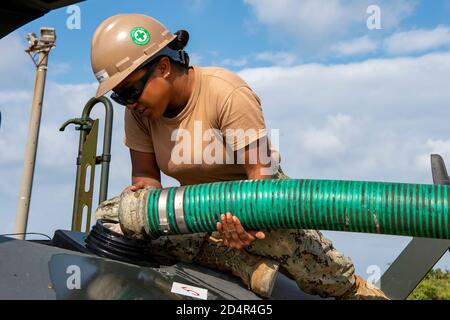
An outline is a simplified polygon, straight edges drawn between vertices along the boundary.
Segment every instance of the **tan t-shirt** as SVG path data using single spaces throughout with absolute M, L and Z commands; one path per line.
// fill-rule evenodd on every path
M 179 181 L 181 185 L 185 185 L 221 181 L 247 179 L 245 169 L 234 156 L 234 151 L 242 150 L 248 145 L 267 135 L 266 128 L 259 98 L 239 76 L 223 68 L 209 67 L 194 67 L 195 78 L 192 93 L 187 105 L 180 114 L 173 118 L 163 117 L 154 121 L 142 116 L 139 112 L 126 109 L 125 114 L 125 144 L 131 149 L 142 152 L 155 153 L 157 163 L 161 171 Z

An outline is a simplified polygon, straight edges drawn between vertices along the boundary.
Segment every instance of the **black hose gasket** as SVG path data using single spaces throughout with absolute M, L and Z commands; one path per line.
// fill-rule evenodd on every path
M 118 222 L 105 219 L 99 219 L 85 240 L 86 246 L 92 253 L 103 257 L 142 266 L 157 267 L 158 265 L 151 256 L 151 242 L 128 237 L 115 232 L 109 229 L 104 226 L 105 223 L 116 223 Z

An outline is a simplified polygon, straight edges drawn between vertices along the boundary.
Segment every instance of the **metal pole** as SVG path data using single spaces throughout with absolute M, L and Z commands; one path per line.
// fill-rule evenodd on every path
M 27 226 L 30 202 L 36 158 L 42 109 L 46 75 L 47 71 L 48 55 L 52 47 L 47 45 L 38 51 L 39 53 L 39 58 L 37 66 L 34 94 L 30 119 L 28 137 L 25 153 L 24 164 L 20 190 L 15 224 L 13 233 L 18 234 L 14 237 L 24 240 Z M 26 52 L 32 52 L 32 49 Z
M 100 159 L 101 165 L 102 166 L 101 171 L 100 189 L 99 196 L 99 204 L 107 199 L 107 195 L 109 175 L 109 170 L 111 158 L 111 145 L 113 122 L 113 108 L 111 102 L 106 97 L 102 97 L 98 100 L 105 105 L 106 110 L 105 121 L 104 133 L 103 148 L 102 155 Z

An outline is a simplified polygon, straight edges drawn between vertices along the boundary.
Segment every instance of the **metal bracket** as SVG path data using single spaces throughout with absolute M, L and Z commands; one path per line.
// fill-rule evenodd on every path
M 87 133 L 81 149 L 83 154 L 78 158 L 80 159 L 78 165 L 81 173 L 77 177 L 77 181 L 75 193 L 75 197 L 79 200 L 74 205 L 74 213 L 72 221 L 72 230 L 81 231 L 83 218 L 84 209 L 87 208 L 86 217 L 86 228 L 85 232 L 89 232 L 91 218 L 95 171 L 98 131 L 99 120 L 98 119 L 93 122 L 91 129 Z M 86 182 L 89 181 L 89 189 L 85 191 Z M 88 175 L 89 170 L 89 177 Z

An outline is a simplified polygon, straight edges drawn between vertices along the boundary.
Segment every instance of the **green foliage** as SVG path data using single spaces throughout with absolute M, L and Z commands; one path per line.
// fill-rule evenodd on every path
M 411 294 L 408 298 L 408 300 L 450 300 L 450 271 L 444 271 L 440 269 L 430 271 L 427 275 L 418 286 Z

